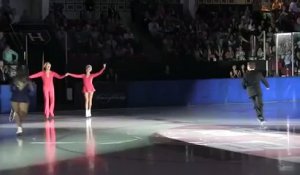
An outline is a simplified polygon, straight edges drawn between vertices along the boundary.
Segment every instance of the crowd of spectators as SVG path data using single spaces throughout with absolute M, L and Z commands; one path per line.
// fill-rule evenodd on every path
M 12 77 L 14 76 L 17 66 L 19 62 L 19 56 L 17 52 L 10 48 L 7 41 L 6 36 L 3 32 L 0 32 L 0 73 L 0 84 L 5 84 L 9 82 L 11 78 Z
M 275 0 L 269 8 L 264 7 L 259 11 L 252 10 L 250 6 L 211 6 L 203 5 L 198 8 L 195 19 L 184 16 L 170 5 L 149 3 L 144 5 L 145 11 L 143 21 L 143 25 L 152 37 L 157 39 L 161 43 L 168 62 L 178 60 L 183 62 L 192 61 L 196 62 L 205 61 L 213 62 L 220 61 L 269 60 L 274 63 L 276 53 L 275 40 L 275 33 L 288 32 L 300 32 L 300 19 L 299 14 L 300 10 L 296 1 L 284 4 L 279 0 Z M 288 48 L 281 53 L 279 61 L 280 73 L 285 74 L 289 74 L 291 69 L 291 47 L 283 47 Z M 300 58 L 300 50 L 299 53 L 295 53 L 294 62 L 296 71 L 298 66 Z
M 15 9 L 11 7 L 9 1 L 7 0 L 3 0 L 1 1 L 2 3 L 0 9 L 0 84 L 5 84 L 9 82 L 11 78 L 15 75 L 16 68 L 19 62 L 19 57 L 18 53 L 11 48 L 8 41 L 7 37 L 6 32 L 11 30 L 11 25 L 15 19 L 16 11 Z
M 94 13 L 86 10 L 83 10 L 80 14 L 80 18 L 75 20 L 68 19 L 64 16 L 62 8 L 56 7 L 51 10 L 47 18 L 46 17 L 46 22 L 52 24 L 56 29 L 56 35 L 58 39 L 63 47 L 65 46 L 65 38 L 67 34 L 67 42 L 69 53 L 77 54 L 91 54 L 96 55 L 107 63 L 116 60 L 124 59 L 128 59 L 133 57 L 139 53 L 141 49 L 138 41 L 135 36 L 131 31 L 130 28 L 125 25 L 120 18 L 120 14 L 116 8 L 110 8 L 106 13 L 102 12 L 97 19 Z
M 2 3 L 0 9 L 0 29 L 1 31 L 5 31 L 5 30 L 9 29 L 9 25 L 14 21 L 16 13 L 16 10 L 10 6 L 9 1 L 7 0 L 2 0 Z
M 154 3 L 151 1 L 146 2 L 143 7 L 139 6 L 141 13 L 139 14 L 133 13 L 131 17 L 136 18 L 142 15 L 142 23 L 144 27 L 155 40 L 159 42 L 158 46 L 161 46 L 165 58 L 167 63 L 166 70 L 170 69 L 169 62 L 207 62 L 228 61 L 269 60 L 270 66 L 270 74 L 274 74 L 276 65 L 278 65 L 279 73 L 285 75 L 291 75 L 292 60 L 294 60 L 295 71 L 300 67 L 300 37 L 294 40 L 294 43 L 287 39 L 280 42 L 277 50 L 279 62 L 275 61 L 276 50 L 275 43 L 275 33 L 288 32 L 300 32 L 300 8 L 295 0 L 288 3 L 282 3 L 281 0 L 275 0 L 270 7 L 263 6 L 260 11 L 254 11 L 251 6 L 204 6 L 199 6 L 195 18 L 184 15 L 180 4 L 175 5 Z M 67 19 L 63 13 L 63 6 L 56 5 L 51 8 L 45 22 L 52 25 L 56 31 L 56 36 L 63 49 L 67 36 L 67 43 L 69 56 L 78 58 L 83 54 L 87 57 L 91 57 L 102 60 L 103 62 L 110 63 L 116 60 L 125 60 L 136 57 L 141 51 L 141 45 L 131 30 L 122 22 L 120 14 L 116 8 L 112 7 L 98 15 L 94 11 L 90 11 L 86 9 L 82 10 L 78 19 L 74 20 Z M 1 19 L 11 20 L 14 11 L 10 8 L 0 8 Z M 0 36 L 0 45 L 1 51 L 5 50 L 5 38 Z M 294 44 L 294 57 L 292 57 L 292 48 L 291 44 Z M 241 72 L 239 65 L 237 70 Z

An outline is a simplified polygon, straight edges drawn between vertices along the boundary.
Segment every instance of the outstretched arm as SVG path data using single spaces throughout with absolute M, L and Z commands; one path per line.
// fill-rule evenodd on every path
M 106 64 L 104 64 L 102 69 L 98 72 L 91 75 L 94 77 L 100 76 L 102 74 L 106 68 Z
M 58 79 L 62 79 L 66 76 L 64 75 L 60 75 L 55 72 L 53 72 L 53 77 L 57 78 Z
M 262 74 L 261 75 L 261 80 L 263 84 L 264 84 L 266 88 L 269 88 L 270 87 L 268 82 Z
M 83 78 L 84 74 L 76 74 L 68 73 L 65 75 L 70 76 L 74 78 Z
M 38 78 L 42 76 L 43 75 L 43 71 L 36 73 L 29 76 L 30 79 Z

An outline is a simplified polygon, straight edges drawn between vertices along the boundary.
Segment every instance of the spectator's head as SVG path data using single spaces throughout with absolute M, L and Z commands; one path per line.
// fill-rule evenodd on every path
M 300 54 L 299 50 L 296 54 L 296 56 L 299 60 L 300 58 Z
M 243 28 L 243 24 L 239 24 L 238 27 L 239 31 L 240 30 Z
M 90 73 L 92 70 L 92 66 L 91 65 L 87 65 L 86 68 L 86 73 Z
M 232 68 L 234 70 L 236 70 L 236 65 L 233 65 Z
M 260 25 L 258 25 L 258 30 L 261 31 L 262 31 L 262 26 Z
M 245 65 L 243 63 L 241 66 L 241 70 L 244 70 L 245 69 Z
M 260 52 L 262 52 L 263 51 L 261 47 L 259 47 L 257 51 Z
M 300 48 L 300 41 L 297 42 L 297 47 Z
M 297 24 L 300 24 L 300 17 L 298 17 L 296 21 Z
M 9 44 L 8 46 L 7 44 L 5 47 L 5 50 L 9 50 L 10 48 Z
M 272 32 L 273 28 L 272 30 L 272 27 L 269 27 L 268 30 L 268 32 Z
M 286 6 L 284 5 L 282 5 L 282 11 L 285 12 L 286 10 Z
M 51 66 L 50 62 L 45 62 L 43 66 L 44 70 L 49 71 L 51 70 Z
M 247 68 L 249 71 L 254 70 L 255 70 L 256 66 L 255 62 L 248 62 L 247 64 Z

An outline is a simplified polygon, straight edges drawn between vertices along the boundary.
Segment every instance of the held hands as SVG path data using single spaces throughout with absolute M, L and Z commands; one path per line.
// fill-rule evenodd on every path
M 69 73 L 66 73 L 65 76 L 69 76 Z
M 106 64 L 103 64 L 103 68 L 106 68 Z

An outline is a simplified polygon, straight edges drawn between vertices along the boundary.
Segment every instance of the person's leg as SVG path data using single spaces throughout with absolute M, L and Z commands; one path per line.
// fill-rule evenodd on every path
M 12 107 L 12 108 L 15 113 L 15 119 L 17 127 L 17 130 L 16 134 L 18 135 L 22 134 L 23 130 L 22 132 L 22 126 L 20 114 L 20 107 L 18 102 L 13 102 L 11 103 Z
M 87 104 L 89 104 L 88 108 L 89 114 L 90 117 L 91 115 L 91 111 L 92 107 L 93 97 L 94 92 L 90 92 L 92 93 L 89 93 L 88 100 L 89 98 L 89 103 Z
M 89 106 L 89 96 L 87 92 L 84 93 L 85 101 L 85 113 L 86 117 L 89 117 L 88 112 L 89 107 L 88 109 Z
M 17 127 L 21 127 L 21 124 L 19 114 L 19 104 L 16 102 L 11 102 L 12 110 L 14 111 L 15 115 L 15 119 Z
M 49 97 L 50 99 L 49 94 L 49 90 L 47 89 L 42 90 L 45 92 L 43 92 L 44 94 L 44 114 L 47 120 L 49 117 Z
M 264 121 L 263 112 L 263 108 L 262 97 L 260 96 L 254 96 L 250 98 L 252 99 L 254 106 L 254 110 L 255 108 L 257 118 L 260 122 Z
M 22 124 L 24 120 L 27 116 L 28 112 L 29 103 L 19 103 L 19 110 L 20 120 L 21 124 Z
M 263 113 L 263 105 L 262 96 L 256 96 L 256 100 L 255 98 L 257 109 L 256 108 L 257 113 L 257 117 L 261 122 L 265 121 Z
M 50 102 L 49 111 L 49 115 L 52 117 L 54 117 L 54 113 L 55 103 L 55 95 L 54 88 L 52 88 L 51 90 L 50 88 L 49 97 Z

